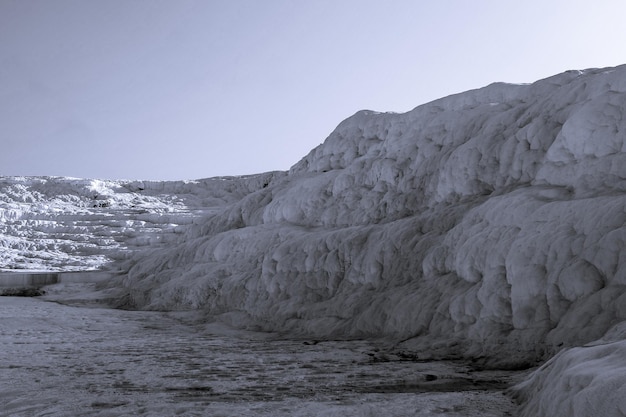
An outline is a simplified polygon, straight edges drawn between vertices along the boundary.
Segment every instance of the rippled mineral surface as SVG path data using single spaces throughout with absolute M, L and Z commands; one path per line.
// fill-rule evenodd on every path
M 83 301 L 69 305 L 34 298 L 0 296 L 0 416 L 59 416 L 78 415 L 111 416 L 133 415 L 172 416 L 329 415 L 380 415 L 503 416 L 513 409 L 512 400 L 502 393 L 516 376 L 512 372 L 476 371 L 467 362 L 419 361 L 388 350 L 383 343 L 374 341 L 326 341 L 285 339 L 276 334 L 236 330 L 214 323 L 200 324 L 195 313 L 169 313 L 114 310 Z

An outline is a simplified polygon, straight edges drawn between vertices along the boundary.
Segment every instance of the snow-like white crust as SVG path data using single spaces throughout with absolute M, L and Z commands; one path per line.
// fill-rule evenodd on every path
M 244 312 L 249 320 L 268 329 L 303 332 L 320 336 L 386 336 L 432 353 L 496 357 L 513 362 L 540 359 L 564 346 L 573 346 L 599 338 L 615 321 L 624 319 L 626 212 L 626 155 L 623 151 L 626 123 L 622 118 L 626 87 L 626 69 L 572 71 L 528 85 L 495 84 L 423 105 L 403 115 L 361 111 L 340 124 L 327 140 L 294 166 L 289 173 L 206 218 L 203 224 L 193 228 L 180 246 L 137 258 L 125 282 L 137 307 L 160 309 L 205 308 L 212 313 Z
M 275 175 L 285 175 L 269 173 L 245 178 L 218 178 L 190 181 L 120 181 L 51 177 L 0 177 L 0 269 L 17 270 L 65 271 L 98 269 L 114 260 L 126 259 L 133 251 L 142 248 L 169 245 L 177 241 L 184 229 L 198 218 L 224 205 L 238 200 Z

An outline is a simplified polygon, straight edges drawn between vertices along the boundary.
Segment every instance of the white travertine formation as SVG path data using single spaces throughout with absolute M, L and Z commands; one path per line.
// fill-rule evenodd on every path
M 623 399 L 626 332 L 621 331 L 626 315 L 626 66 L 611 69 L 571 71 L 528 85 L 497 84 L 434 101 L 402 115 L 361 111 L 341 123 L 325 142 L 291 168 L 289 172 L 176 185 L 136 183 L 132 193 L 147 189 L 203 195 L 192 204 L 204 213 L 179 231 L 179 236 L 158 248 L 137 252 L 125 263 L 128 273 L 113 284 L 127 289 L 126 305 L 144 309 L 201 309 L 232 324 L 322 338 L 382 337 L 425 357 L 463 357 L 479 359 L 492 366 L 525 366 L 556 356 L 515 390 L 528 416 L 620 416 L 626 414 Z M 24 217 L 11 205 L 0 214 L 5 218 Z M 112 187 L 93 183 L 100 195 Z

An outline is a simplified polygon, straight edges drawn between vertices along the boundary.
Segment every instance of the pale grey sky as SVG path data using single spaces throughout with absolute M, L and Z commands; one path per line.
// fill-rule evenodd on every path
M 0 0 L 0 175 L 50 175 L 119 179 L 190 179 L 287 169 L 325 139 L 337 124 L 360 109 L 404 112 L 431 100 L 498 81 L 529 82 L 570 69 L 613 66 L 626 63 L 626 34 L 623 23 L 626 7 L 624 0 L 533 0 L 522 2 L 487 0 L 307 0 Z

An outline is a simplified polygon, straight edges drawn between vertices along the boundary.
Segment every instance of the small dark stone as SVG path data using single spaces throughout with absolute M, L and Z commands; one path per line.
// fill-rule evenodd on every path
M 0 296 L 26 297 L 35 297 L 40 296 L 45 294 L 45 291 L 35 288 L 7 288 L 5 289 L 0 289 Z

